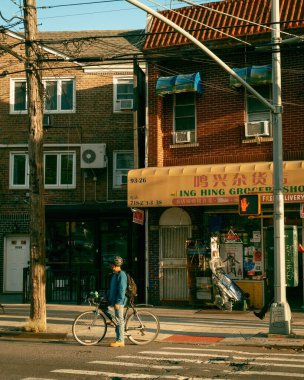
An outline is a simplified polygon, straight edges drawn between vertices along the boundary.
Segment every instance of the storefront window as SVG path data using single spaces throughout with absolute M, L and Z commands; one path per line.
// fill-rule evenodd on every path
M 82 265 L 82 269 L 93 266 L 95 261 L 94 225 L 94 223 L 61 221 L 56 222 L 52 221 L 52 222 L 47 223 L 46 234 L 46 253 L 47 263 L 53 267 L 57 265 L 61 267 L 61 269 L 64 265 L 66 270 L 71 262 L 72 266 L 78 265 Z
M 102 275 L 102 287 L 105 288 L 107 287 L 107 282 L 108 276 L 110 272 L 110 268 L 109 264 L 115 256 L 119 256 L 123 258 L 125 263 L 124 267 L 125 269 L 127 265 L 128 247 L 128 220 L 110 220 L 108 221 L 103 221 L 101 224 L 101 232 L 100 230 L 101 238 Z
M 64 264 L 68 264 L 69 260 L 69 253 L 68 249 L 69 245 L 69 223 L 64 221 L 58 222 L 47 223 L 46 234 L 46 258 L 48 264 L 57 264 L 61 265 Z
M 218 233 L 220 245 L 220 255 L 224 264 L 226 273 L 233 279 L 237 280 L 246 279 L 256 279 L 262 276 L 264 269 L 264 259 L 262 251 L 262 242 L 261 219 L 250 219 L 247 217 L 241 216 L 235 213 L 227 213 L 219 214 L 207 214 L 207 224 L 212 235 Z
M 93 266 L 95 261 L 95 253 L 94 230 L 94 223 L 90 222 L 78 222 L 75 221 L 70 223 L 71 239 L 71 260 L 72 264 L 79 265 L 89 265 Z

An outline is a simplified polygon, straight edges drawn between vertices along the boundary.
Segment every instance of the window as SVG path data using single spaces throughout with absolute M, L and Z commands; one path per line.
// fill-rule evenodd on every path
M 60 79 L 44 79 L 43 82 L 45 89 L 45 100 L 44 109 L 45 113 L 54 113 L 75 112 L 75 81 L 72 79 L 66 79 L 62 78 Z M 11 113 L 27 113 L 27 108 L 26 79 L 11 79 Z
M 174 138 L 174 143 L 188 142 L 195 142 L 196 118 L 195 96 L 195 92 L 184 92 L 186 93 L 175 94 L 174 109 L 174 131 L 175 129 Z
M 134 160 L 133 151 L 121 151 L 119 152 L 114 152 L 113 162 L 113 187 L 119 188 L 123 186 L 127 185 L 127 175 L 129 170 L 133 168 L 134 168 Z
M 22 189 L 30 187 L 29 186 L 29 172 L 28 155 L 25 153 L 20 153 L 11 153 L 10 158 L 10 188 L 18 188 Z
M 68 152 L 70 153 L 46 153 L 44 156 L 44 178 L 45 188 L 75 188 L 76 184 L 75 176 L 76 172 L 76 166 L 75 153 Z
M 114 79 L 114 110 L 115 112 L 119 112 L 132 111 L 133 109 L 133 97 L 134 99 L 133 90 L 133 77 L 117 77 L 115 78 Z
M 44 154 L 44 182 L 45 188 L 76 188 L 76 152 L 70 152 L 66 153 L 64 152 L 58 153 L 53 152 Z M 10 160 L 10 188 L 20 189 L 29 188 L 29 170 L 28 153 L 17 152 L 19 153 L 11 153 Z
M 262 103 L 255 97 L 246 90 L 246 98 L 247 120 L 248 122 L 259 121 L 268 121 L 271 119 L 271 115 L 270 111 L 268 107 Z M 272 97 L 271 94 L 271 85 L 261 85 L 259 86 L 254 86 L 255 90 L 261 94 L 264 98 L 271 102 Z

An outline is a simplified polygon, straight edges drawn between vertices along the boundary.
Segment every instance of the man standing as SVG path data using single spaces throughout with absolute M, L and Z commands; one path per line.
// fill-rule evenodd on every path
M 115 329 L 116 333 L 116 341 L 111 343 L 109 347 L 124 347 L 124 306 L 126 302 L 126 296 L 125 296 L 127 285 L 127 276 L 125 272 L 120 269 L 123 263 L 123 259 L 117 255 L 111 263 L 111 267 L 113 272 L 110 283 L 110 287 L 108 292 L 108 296 L 109 306 L 107 311 L 110 316 L 112 320 L 114 320 L 116 325 Z

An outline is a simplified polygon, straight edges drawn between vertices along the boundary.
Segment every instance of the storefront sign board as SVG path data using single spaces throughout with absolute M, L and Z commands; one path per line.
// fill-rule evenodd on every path
M 273 203 L 273 165 L 270 161 L 253 163 L 217 165 L 182 166 L 138 169 L 130 170 L 128 174 L 128 207 L 149 207 L 182 206 L 223 205 L 238 204 L 239 196 L 243 194 L 260 193 L 261 203 Z M 283 163 L 284 199 L 285 203 L 299 203 L 304 202 L 304 161 L 287 161 Z

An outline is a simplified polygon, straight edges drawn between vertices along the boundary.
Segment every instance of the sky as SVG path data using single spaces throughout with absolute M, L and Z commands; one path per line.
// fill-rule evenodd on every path
M 69 30 L 109 30 L 132 29 L 144 29 L 146 22 L 146 12 L 129 3 L 125 0 L 36 0 L 38 15 L 38 30 L 42 31 Z M 19 18 L 12 19 L 14 16 L 21 17 L 20 7 L 23 3 L 23 0 L 0 0 L 0 26 L 13 25 Z M 187 4 L 176 0 L 158 0 L 157 2 L 152 0 L 140 0 L 140 2 L 148 6 L 154 10 L 163 10 L 187 6 Z M 193 3 L 204 4 L 218 1 L 220 0 L 192 0 Z M 22 33 L 23 29 L 22 24 L 10 28 L 14 31 Z M 7 24 L 5 20 L 11 20 Z

